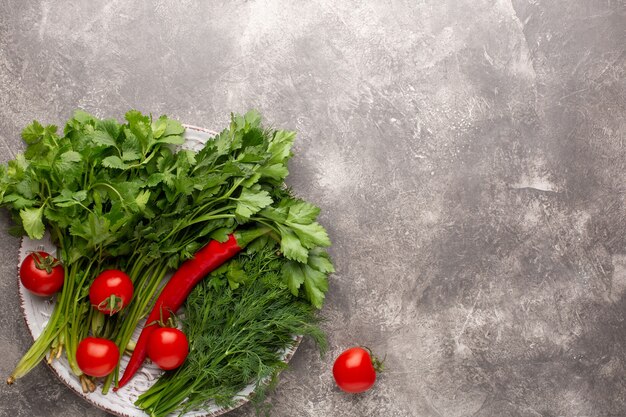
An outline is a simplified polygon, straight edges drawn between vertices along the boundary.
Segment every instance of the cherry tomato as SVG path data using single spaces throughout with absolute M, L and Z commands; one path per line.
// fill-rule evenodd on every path
M 353 393 L 360 393 L 368 390 L 374 385 L 376 378 L 376 372 L 382 369 L 382 363 L 376 358 L 372 356 L 368 350 L 360 347 L 353 347 L 345 351 L 338 356 L 334 363 L 333 370 L 333 376 L 339 388 L 346 392 Z
M 118 270 L 113 269 L 104 271 L 98 275 L 91 285 L 89 291 L 89 296 L 91 304 L 102 313 L 111 315 L 118 312 L 130 303 L 133 295 L 133 285 L 131 280 L 128 275 Z
M 95 377 L 102 377 L 111 373 L 115 368 L 119 359 L 119 350 L 116 344 L 112 341 L 107 339 L 92 337 L 87 337 L 80 342 L 77 348 L 76 355 L 76 360 L 81 371 L 87 375 Z
M 47 253 L 42 251 L 32 252 L 26 256 L 20 267 L 19 273 L 20 279 L 25 288 L 34 294 L 41 296 L 50 296 L 59 291 L 63 285 L 64 281 L 64 271 L 59 261 Z
M 185 360 L 187 356 L 189 348 L 186 336 L 182 331 L 176 328 L 162 327 L 154 331 L 150 336 L 147 349 L 149 358 L 162 369 L 169 370 L 179 367 Z

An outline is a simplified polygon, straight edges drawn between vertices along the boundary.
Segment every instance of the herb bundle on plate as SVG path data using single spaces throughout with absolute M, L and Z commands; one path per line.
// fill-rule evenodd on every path
M 182 148 L 185 128 L 179 123 L 164 116 L 154 119 L 137 111 L 129 111 L 123 124 L 111 119 L 102 120 L 78 110 L 59 135 L 57 127 L 34 122 L 21 133 L 27 145 L 25 152 L 0 168 L 0 205 L 9 210 L 15 222 L 12 232 L 40 240 L 47 229 L 57 249 L 64 272 L 64 284 L 56 299 L 55 309 L 44 330 L 18 364 L 7 382 L 11 383 L 23 376 L 47 355 L 49 362 L 64 353 L 74 374 L 80 378 L 84 389 L 93 390 L 95 377 L 103 376 L 102 372 L 86 374 L 77 359 L 77 350 L 87 338 L 112 342 L 123 354 L 138 323 L 147 313 L 168 316 L 182 304 L 184 298 L 202 278 L 246 248 L 245 256 L 253 257 L 238 269 L 230 262 L 222 285 L 211 279 L 211 297 L 233 297 L 231 303 L 254 310 L 255 304 L 248 304 L 234 295 L 255 291 L 269 282 L 260 271 L 249 270 L 249 265 L 266 266 L 255 262 L 263 248 L 280 253 L 270 264 L 281 268 L 266 272 L 272 277 L 272 295 L 280 293 L 282 302 L 302 319 L 302 326 L 296 326 L 293 316 L 282 316 L 290 332 L 315 335 L 319 340 L 319 332 L 304 325 L 315 321 L 308 309 L 321 307 L 328 287 L 326 276 L 334 270 L 324 248 L 331 245 L 327 233 L 317 221 L 318 208 L 293 196 L 284 186 L 295 132 L 262 128 L 260 115 L 255 112 L 232 116 L 230 125 L 196 152 Z M 90 301 L 90 286 L 112 270 L 114 276 L 127 276 L 133 287 L 131 301 L 114 293 L 95 303 Z M 119 357 L 103 382 L 103 394 L 119 381 Z M 137 368 L 146 356 L 146 345 L 140 340 L 130 362 Z M 180 280 L 178 269 L 193 270 L 194 280 Z M 162 280 L 170 271 L 176 271 L 160 295 Z M 228 403 L 226 390 L 212 397 L 220 403 Z M 252 378 L 266 376 L 266 372 L 242 372 Z M 218 256 L 209 252 L 227 247 L 230 252 Z M 193 361 L 195 340 L 192 336 L 189 362 Z M 142 333 L 147 333 L 156 323 L 149 320 Z M 272 351 L 283 342 L 281 338 L 268 346 Z M 127 370 L 125 380 L 130 379 L 136 369 Z M 146 406 L 148 398 L 157 398 L 152 392 L 142 400 Z M 173 400 L 158 400 L 158 404 L 173 404 Z M 209 289 L 205 281 L 198 291 Z M 257 313 L 244 312 L 251 319 Z M 175 301 L 171 296 L 175 292 L 179 294 Z
M 165 416 L 175 411 L 181 412 L 201 408 L 212 401 L 221 406 L 230 406 L 239 399 L 235 396 L 252 381 L 256 384 L 253 400 L 257 404 L 263 401 L 265 393 L 280 370 L 287 367 L 280 354 L 295 343 L 294 335 L 307 335 L 312 337 L 321 349 L 325 350 L 325 337 L 317 326 L 318 320 L 315 309 L 308 303 L 293 296 L 281 277 L 281 272 L 285 262 L 271 243 L 259 248 L 252 248 L 213 273 L 193 290 L 185 305 L 184 330 L 190 340 L 190 353 L 184 365 L 173 372 L 163 376 L 135 402 L 151 416 Z

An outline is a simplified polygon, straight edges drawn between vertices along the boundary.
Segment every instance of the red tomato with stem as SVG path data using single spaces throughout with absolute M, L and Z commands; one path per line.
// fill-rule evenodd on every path
M 80 342 L 77 348 L 76 355 L 76 360 L 79 367 L 84 374 L 95 377 L 102 377 L 111 373 L 115 368 L 119 359 L 119 350 L 116 344 L 112 341 L 107 339 L 92 337 L 87 337 Z
M 64 282 L 64 270 L 59 261 L 47 253 L 42 251 L 36 251 L 28 254 L 22 263 L 19 272 L 20 280 L 26 289 L 32 293 L 39 296 L 51 296 L 60 290 Z
M 152 332 L 149 339 L 147 349 L 148 357 L 158 366 L 164 370 L 169 370 L 177 368 L 184 362 L 188 354 L 189 347 L 186 335 L 180 330 L 176 328 L 166 327 L 161 327 Z
M 120 270 L 111 269 L 104 271 L 98 275 L 91 285 L 89 291 L 89 296 L 92 306 L 105 314 L 113 315 L 121 310 L 129 304 L 132 298 L 134 289 L 133 284 L 129 276 Z
M 370 350 L 362 347 L 353 347 L 341 353 L 334 362 L 333 371 L 333 376 L 338 387 L 344 391 L 350 393 L 360 393 L 366 391 L 372 387 L 376 380 L 377 372 L 382 371 L 382 362 L 372 355 Z

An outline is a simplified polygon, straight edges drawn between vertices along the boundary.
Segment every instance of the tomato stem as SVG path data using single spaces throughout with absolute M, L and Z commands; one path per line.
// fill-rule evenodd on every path
M 383 372 L 385 367 L 384 363 L 386 359 L 386 355 L 384 356 L 382 360 L 381 360 L 375 355 L 374 354 L 370 348 L 366 346 L 360 346 L 364 349 L 367 350 L 370 356 L 372 365 L 377 373 L 382 372 Z
M 31 253 L 34 258 L 35 262 L 35 267 L 40 270 L 45 270 L 49 274 L 51 274 L 54 267 L 61 265 L 60 261 L 59 261 L 50 255 L 45 255 L 47 256 L 42 255 L 39 251 L 32 251 Z
M 114 294 L 112 294 L 97 305 L 96 307 L 98 310 L 111 316 L 118 312 L 122 310 L 124 306 L 123 299 Z
M 163 306 L 161 306 L 159 310 L 159 315 L 160 315 L 159 319 L 145 324 L 145 326 L 149 326 L 156 325 L 162 328 L 176 328 L 178 320 L 174 312 L 170 308 L 166 308 L 169 316 L 166 320 L 164 320 L 163 313 Z

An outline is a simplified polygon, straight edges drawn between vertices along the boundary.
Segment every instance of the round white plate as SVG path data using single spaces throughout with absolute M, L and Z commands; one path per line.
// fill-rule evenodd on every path
M 106 395 L 101 394 L 101 386 L 96 387 L 96 392 L 84 394 L 79 380 L 71 371 L 66 358 L 63 354 L 59 360 L 55 359 L 50 366 L 59 379 L 80 396 L 95 406 L 115 415 L 127 417 L 147 417 L 146 413 L 134 405 L 136 398 L 147 390 L 163 372 L 153 364 L 145 362 L 141 369 L 125 387 L 116 392 L 111 391 Z M 19 292 L 23 313 L 29 330 L 34 339 L 40 335 L 52 312 L 54 305 L 54 299 L 34 296 L 25 289 L 18 278 Z M 190 411 L 183 416 L 188 417 L 214 417 L 225 413 L 246 403 L 249 399 L 254 390 L 255 384 L 251 383 L 238 394 L 239 400 L 230 408 L 221 407 L 208 403 L 205 410 Z M 186 131 L 184 148 L 199 151 L 206 141 L 214 137 L 216 133 L 210 130 L 193 126 L 185 125 Z M 42 250 L 56 256 L 56 248 L 46 234 L 42 240 L 36 241 L 23 237 L 19 255 L 19 266 L 30 251 Z M 287 363 L 292 358 L 302 338 L 296 336 L 294 346 L 282 352 L 282 359 Z M 137 340 L 145 320 L 138 325 L 133 336 L 133 340 Z M 125 369 L 128 362 L 129 357 L 125 354 L 121 361 L 121 370 Z

